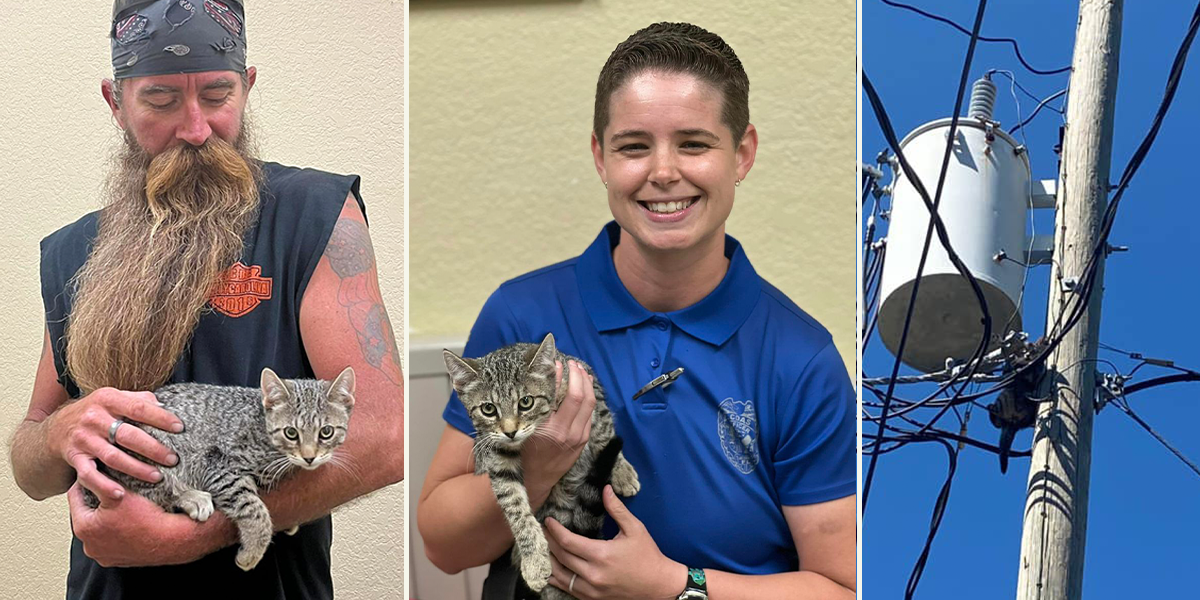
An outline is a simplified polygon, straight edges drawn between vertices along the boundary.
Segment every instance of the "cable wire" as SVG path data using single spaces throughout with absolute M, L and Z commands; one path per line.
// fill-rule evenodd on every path
M 1055 75 L 1071 71 L 1072 67 L 1069 66 L 1051 70 L 1041 70 L 1033 67 L 1026 61 L 1021 52 L 1017 41 L 1012 38 L 994 38 L 980 36 L 968 30 L 950 19 L 931 13 L 916 7 L 891 0 L 881 0 L 884 4 L 914 12 L 925 17 L 951 26 L 962 33 L 973 36 L 980 41 L 1006 43 L 1011 44 L 1017 58 L 1028 71 L 1038 75 Z
M 1046 106 L 1051 101 L 1066 94 L 1068 90 L 1065 88 L 1039 101 L 1035 108 L 1029 116 L 1019 123 L 1008 130 L 1009 135 L 1013 133 L 1019 129 L 1023 129 L 1027 125 L 1035 118 L 1042 108 Z M 1054 110 L 1061 112 L 1059 109 L 1054 109 L 1050 107 Z
M 1180 451 L 1171 444 L 1135 413 L 1125 400 L 1113 401 L 1113 405 L 1129 416 L 1132 420 L 1140 426 L 1198 475 L 1200 475 L 1200 468 Z

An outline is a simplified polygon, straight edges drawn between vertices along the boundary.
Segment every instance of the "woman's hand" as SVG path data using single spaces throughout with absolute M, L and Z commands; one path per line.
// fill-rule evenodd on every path
M 522 467 L 531 504 L 535 512 L 547 496 L 551 489 L 574 464 L 588 441 L 596 399 L 593 386 L 593 379 L 578 362 L 568 361 L 567 393 L 560 406 L 537 430 L 524 445 L 522 451 Z M 556 375 L 559 387 L 563 380 L 563 365 L 556 361 Z
M 603 490 L 603 500 L 606 510 L 620 528 L 620 532 L 613 540 L 595 540 L 572 533 L 559 523 L 548 517 L 545 522 L 548 541 L 552 556 L 552 573 L 550 584 L 582 600 L 660 599 L 673 600 L 684 590 L 688 567 L 663 555 L 643 524 L 620 501 L 609 485 Z

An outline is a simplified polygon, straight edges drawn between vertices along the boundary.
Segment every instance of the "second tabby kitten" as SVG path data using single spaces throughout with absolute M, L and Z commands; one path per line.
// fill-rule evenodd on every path
M 640 487 L 636 471 L 621 453 L 621 440 L 615 434 L 612 416 L 605 402 L 605 394 L 590 367 L 578 359 L 557 352 L 553 335 L 548 333 L 540 345 L 521 343 L 502 348 L 477 359 L 464 359 L 447 350 L 443 355 L 453 384 L 477 431 L 474 452 L 476 474 L 488 474 L 497 499 L 515 538 L 511 562 L 518 567 L 527 586 L 545 599 L 572 599 L 567 593 L 547 585 L 551 572 L 550 552 L 541 525 L 550 516 L 575 533 L 598 538 L 605 514 L 600 495 L 605 484 L 611 482 L 616 493 L 626 497 L 635 495 Z M 589 438 L 577 461 L 553 488 L 535 517 L 522 479 L 521 446 L 560 405 L 568 389 L 568 359 L 577 362 L 593 377 L 596 400 Z M 557 387 L 555 361 L 563 364 L 563 380 Z
M 333 381 L 280 379 L 270 368 L 262 371 L 260 388 L 184 383 L 165 386 L 154 392 L 159 402 L 179 417 L 186 427 L 183 433 L 174 434 L 147 427 L 143 429 L 178 455 L 179 463 L 173 468 L 160 468 L 163 478 L 159 483 L 149 483 L 101 466 L 104 471 L 125 487 L 144 496 L 166 510 L 178 509 L 203 523 L 217 509 L 238 525 L 240 546 L 235 563 L 245 571 L 257 566 L 274 535 L 271 517 L 257 490 L 268 489 L 297 468 L 314 469 L 334 459 L 334 450 L 344 442 L 354 401 L 355 375 L 349 366 Z M 89 492 L 84 492 L 89 505 L 96 507 L 97 499 Z

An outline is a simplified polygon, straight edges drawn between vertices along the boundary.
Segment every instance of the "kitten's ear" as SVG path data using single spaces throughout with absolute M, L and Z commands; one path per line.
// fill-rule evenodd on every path
M 479 380 L 478 364 L 472 361 L 460 357 L 448 350 L 444 349 L 443 354 L 448 373 L 452 381 L 453 387 L 461 396 L 468 388 Z
M 552 333 L 548 333 L 536 350 L 526 354 L 526 368 L 529 375 L 547 379 L 553 381 L 555 377 L 555 358 L 557 354 L 555 341 Z
M 260 383 L 263 399 L 264 408 L 270 410 L 281 404 L 288 402 L 289 398 L 289 392 L 287 387 L 274 371 L 269 368 L 264 368 L 261 374 Z
M 354 370 L 350 367 L 346 367 L 333 381 L 330 386 L 327 395 L 328 401 L 332 403 L 340 403 L 348 410 L 352 409 L 355 402 L 354 396 L 356 384 L 356 378 Z

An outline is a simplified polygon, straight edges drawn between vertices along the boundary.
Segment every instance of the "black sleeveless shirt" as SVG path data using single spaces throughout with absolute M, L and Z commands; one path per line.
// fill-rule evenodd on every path
M 259 221 L 247 231 L 242 259 L 231 267 L 198 324 L 191 341 L 175 367 L 169 382 L 196 382 L 257 387 L 262 369 L 269 366 L 284 378 L 312 378 L 314 374 L 301 342 L 299 315 L 304 291 L 322 254 L 348 194 L 352 193 L 365 213 L 359 190 L 359 178 L 264 162 Z M 66 597 L 71 600 L 107 600 L 173 597 L 235 597 L 268 600 L 333 599 L 330 559 L 332 519 L 328 516 L 301 527 L 294 536 L 276 534 L 261 562 L 248 573 L 235 566 L 236 546 L 228 547 L 187 565 L 131 568 L 104 568 L 84 554 L 81 541 L 73 537 Z M 80 390 L 65 372 L 65 326 L 71 310 L 73 289 L 67 284 L 87 259 L 98 228 L 98 212 L 94 212 L 44 238 L 41 245 L 41 279 L 48 331 L 59 381 L 74 399 Z

